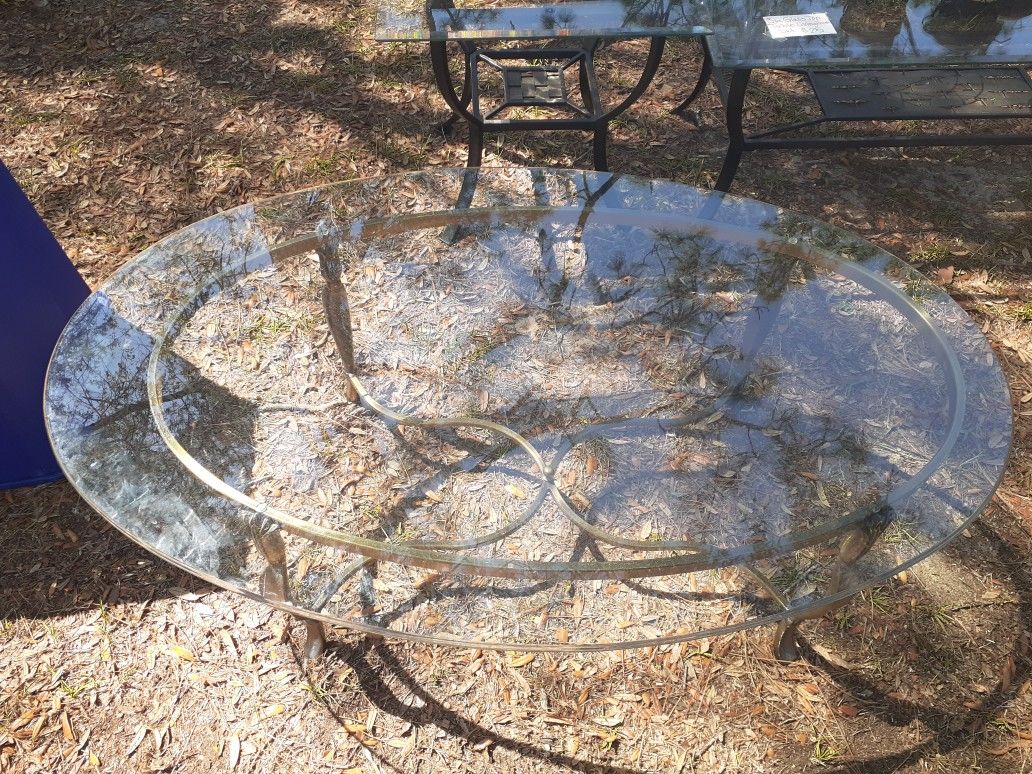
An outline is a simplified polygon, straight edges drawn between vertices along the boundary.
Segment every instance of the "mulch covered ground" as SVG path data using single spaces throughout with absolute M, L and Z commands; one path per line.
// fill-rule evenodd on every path
M 0 495 L 0 771 L 558 771 L 1023 771 L 1032 768 L 1032 576 L 1032 278 L 1032 155 L 1026 148 L 756 154 L 745 159 L 733 190 L 847 227 L 916 265 L 949 290 L 983 328 L 1008 376 L 1016 417 L 1014 449 L 1006 480 L 987 512 L 955 546 L 831 616 L 804 626 L 810 646 L 801 662 L 786 666 L 772 660 L 767 630 L 643 652 L 537 657 L 412 646 L 340 633 L 327 658 L 306 666 L 298 654 L 299 630 L 283 615 L 193 580 L 120 537 L 64 483 Z M 102 3 L 0 0 L 0 153 L 78 268 L 94 287 L 148 243 L 219 209 L 327 181 L 434 165 L 462 165 L 465 146 L 436 129 L 445 115 L 421 48 L 373 44 L 371 7 L 326 0 L 231 3 L 112 0 Z M 611 168 L 708 186 L 716 175 L 725 142 L 718 97 L 708 90 L 694 125 L 668 113 L 693 80 L 699 55 L 692 43 L 672 44 L 649 95 L 612 127 Z M 581 135 L 492 138 L 485 163 L 588 166 L 591 151 Z M 760 77 L 749 120 L 796 119 L 811 109 L 794 77 Z M 628 43 L 604 53 L 604 77 L 625 89 L 644 49 Z

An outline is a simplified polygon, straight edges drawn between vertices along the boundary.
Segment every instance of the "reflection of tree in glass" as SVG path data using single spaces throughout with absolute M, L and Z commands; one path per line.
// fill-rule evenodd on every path
M 851 0 L 844 4 L 840 24 L 842 30 L 867 45 L 890 46 L 903 27 L 906 19 L 907 0 Z
M 48 416 L 77 485 L 105 500 L 95 504 L 125 531 L 167 555 L 185 561 L 217 577 L 245 581 L 253 548 L 249 531 L 250 514 L 200 483 L 179 464 L 155 429 L 145 389 L 145 370 L 155 341 L 112 311 L 103 296 L 95 296 L 83 322 L 90 330 L 87 350 L 74 339 L 63 342 L 63 358 L 52 368 L 48 390 Z M 200 376 L 194 367 L 179 358 L 166 358 L 163 365 L 165 415 L 175 431 L 195 443 L 203 462 L 235 486 L 244 487 L 251 470 L 253 451 L 250 433 L 254 420 L 254 406 Z
M 1002 23 L 992 9 L 993 3 L 983 3 L 976 0 L 940 0 L 922 23 L 923 29 L 947 49 L 983 52 L 986 46 L 993 41 L 1002 29 Z

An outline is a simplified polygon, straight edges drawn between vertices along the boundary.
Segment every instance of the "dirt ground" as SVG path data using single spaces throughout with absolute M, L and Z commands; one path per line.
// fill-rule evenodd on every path
M 195 580 L 126 541 L 63 483 L 0 494 L 0 771 L 347 772 L 532 771 L 638 772 L 957 771 L 1020 772 L 1032 770 L 1032 293 L 1032 152 L 1026 149 L 959 148 L 756 154 L 744 160 L 733 190 L 849 228 L 910 262 L 947 288 L 983 328 L 1008 376 L 1017 424 L 1006 480 L 986 513 L 955 545 L 889 584 L 865 592 L 841 612 L 803 627 L 808 644 L 800 663 L 774 662 L 766 630 L 649 651 L 526 658 L 385 642 L 338 631 L 329 656 L 306 666 L 298 654 L 302 632 L 283 615 Z M 247 201 L 332 180 L 465 161 L 463 134 L 449 140 L 436 128 L 445 115 L 422 48 L 373 44 L 371 6 L 326 0 L 37 2 L 0 1 L 0 154 L 88 282 L 95 287 L 143 246 L 210 213 Z M 611 127 L 610 166 L 615 170 L 709 186 L 714 179 L 726 141 L 717 94 L 706 91 L 696 125 L 668 113 L 692 82 L 700 58 L 694 43 L 672 44 L 648 96 Z M 492 137 L 485 164 L 589 166 L 590 150 L 582 135 Z M 792 75 L 761 77 L 750 101 L 752 123 L 797 118 L 812 109 Z M 632 43 L 604 53 L 604 74 L 619 90 L 644 52 Z

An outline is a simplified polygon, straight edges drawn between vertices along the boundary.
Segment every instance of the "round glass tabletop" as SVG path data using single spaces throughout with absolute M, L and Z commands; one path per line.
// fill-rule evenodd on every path
M 623 175 L 557 170 L 437 170 L 331 185 L 233 209 L 186 228 L 141 253 L 87 300 L 63 331 L 48 373 L 44 410 L 57 457 L 77 490 L 122 532 L 168 561 L 204 579 L 299 614 L 389 636 L 511 649 L 589 650 L 680 641 L 801 615 L 835 602 L 910 565 L 949 542 L 981 511 L 1002 476 L 1010 440 L 1010 404 L 1003 376 L 981 332 L 948 296 L 894 257 L 844 231 L 758 202 Z

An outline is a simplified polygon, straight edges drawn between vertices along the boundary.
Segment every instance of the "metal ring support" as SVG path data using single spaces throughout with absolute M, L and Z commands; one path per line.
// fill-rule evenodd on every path
M 691 552 L 643 560 L 568 563 L 508 561 L 444 556 L 432 549 L 405 543 L 387 544 L 312 524 L 255 500 L 232 487 L 205 468 L 180 445 L 165 420 L 158 367 L 164 347 L 206 299 L 219 290 L 217 280 L 200 290 L 178 310 L 156 341 L 148 362 L 147 390 L 152 414 L 164 442 L 186 468 L 219 493 L 279 523 L 285 529 L 321 544 L 347 549 L 377 559 L 384 559 L 451 572 L 463 572 L 498 577 L 539 578 L 619 578 L 642 577 L 708 569 L 779 555 L 820 542 L 863 520 L 881 508 L 900 503 L 928 480 L 945 460 L 956 441 L 964 411 L 964 382 L 956 356 L 947 344 L 943 334 L 924 312 L 916 308 L 886 279 L 858 265 L 805 246 L 782 243 L 772 236 L 770 246 L 788 255 L 821 265 L 859 283 L 880 287 L 893 307 L 912 323 L 931 332 L 949 373 L 951 421 L 943 444 L 919 472 L 887 493 L 881 503 L 855 510 L 847 516 L 825 525 L 781 536 L 760 549 L 753 545 L 722 549 L 679 542 L 649 543 L 653 549 Z M 732 226 L 699 222 L 680 216 L 668 216 L 604 209 L 608 221 L 682 231 L 688 224 L 722 238 L 741 241 L 747 232 Z M 551 469 L 529 441 L 505 426 L 484 420 L 460 417 L 432 421 L 433 426 L 477 426 L 505 436 L 528 452 L 567 518 L 571 515 L 560 490 L 548 478 Z M 517 214 L 532 216 L 547 212 L 556 219 L 574 222 L 581 213 L 577 208 L 523 208 Z M 396 218 L 365 222 L 362 227 L 383 234 L 403 229 Z M 447 213 L 429 213 L 405 219 L 409 227 L 414 223 L 440 223 Z M 587 524 L 594 538 L 619 545 L 624 539 Z M 419 422 L 372 402 L 370 407 L 397 421 Z M 466 219 L 492 218 L 494 210 L 469 210 L 463 213 Z M 364 399 L 370 398 L 354 374 L 349 377 Z M 311 244 L 312 237 L 303 237 L 294 244 Z M 578 527 L 583 527 L 579 515 L 573 512 Z M 229 265 L 222 276 L 235 268 Z M 275 249 L 281 256 L 284 246 Z

